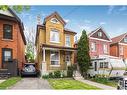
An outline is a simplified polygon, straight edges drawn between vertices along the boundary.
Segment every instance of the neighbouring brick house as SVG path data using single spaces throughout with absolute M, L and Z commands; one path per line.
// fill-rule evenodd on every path
M 9 60 L 16 59 L 18 62 L 18 68 L 22 69 L 21 68 L 23 63 L 25 63 L 25 48 L 26 42 L 25 38 L 24 33 L 23 34 L 24 29 L 23 25 L 19 17 L 10 9 L 6 10 L 8 11 L 4 11 L 0 10 L 0 69 L 4 69 L 6 68 L 6 64 Z
M 127 61 L 127 33 L 123 33 L 125 34 L 122 34 L 113 38 L 112 39 L 112 43 L 110 45 L 110 55 L 118 57 L 123 58 L 123 60 Z
M 65 22 L 61 16 L 56 12 L 55 12 L 45 18 L 44 21 L 45 22 L 41 25 L 37 25 L 36 39 L 35 43 L 37 52 L 37 56 L 36 60 L 39 65 L 40 70 L 41 68 L 42 74 L 43 75 L 44 75 L 55 70 L 61 70 L 65 71 L 67 70 L 67 66 L 73 64 L 74 62 L 74 50 L 75 52 L 76 48 L 74 48 L 74 37 L 76 34 L 77 33 L 65 28 L 66 23 Z
M 110 55 L 110 46 L 111 40 L 107 33 L 106 33 L 102 27 L 100 27 L 90 33 L 88 35 L 89 40 L 90 52 L 91 59 L 94 58 L 98 58 L 100 54 L 101 55 Z

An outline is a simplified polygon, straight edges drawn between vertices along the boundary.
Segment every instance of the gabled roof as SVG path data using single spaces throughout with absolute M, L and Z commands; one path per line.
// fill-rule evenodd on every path
M 105 31 L 101 26 L 96 29 L 92 31 L 88 34 L 88 37 L 90 37 L 95 33 L 99 31 L 101 29 L 105 34 L 109 40 L 110 42 L 111 40 L 111 39 L 109 35 L 108 35 L 106 31 L 105 33 Z
M 123 33 L 125 34 L 122 34 L 113 38 L 112 39 L 112 43 L 117 43 L 121 41 L 127 34 L 127 33 Z
M 48 20 L 54 16 L 56 16 L 60 22 L 64 25 L 66 25 L 66 23 L 60 15 L 56 12 L 55 12 L 51 14 L 45 18 L 44 19 L 44 23 L 42 24 L 45 24 L 47 20 Z
M 37 25 L 36 32 L 35 45 L 36 45 L 38 34 L 39 36 L 39 30 L 40 28 L 44 30 L 46 29 L 45 26 L 46 25 Z M 67 33 L 71 33 L 75 35 L 77 34 L 77 33 L 69 29 L 65 28 L 64 27 L 64 32 Z
M 26 46 L 26 42 L 25 37 L 23 30 L 24 32 L 24 26 L 20 19 L 12 9 L 8 8 L 8 10 L 13 16 L 14 17 L 4 14 L 0 13 L 0 19 L 2 19 L 12 21 L 18 22 L 18 23 L 20 30 L 21 35 L 24 43 Z

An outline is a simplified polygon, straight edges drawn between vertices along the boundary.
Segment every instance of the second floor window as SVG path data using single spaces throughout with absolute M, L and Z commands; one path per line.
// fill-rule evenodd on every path
M 71 46 L 70 40 L 70 36 L 68 35 L 66 35 L 65 40 L 65 45 L 67 46 Z
M 6 39 L 12 39 L 12 25 L 4 24 L 3 27 L 3 38 Z
M 103 44 L 103 51 L 104 53 L 108 53 L 108 48 L 107 44 Z
M 96 51 L 96 44 L 97 43 L 93 42 L 91 44 L 91 51 L 94 52 Z
M 50 41 L 53 42 L 54 42 L 58 43 L 59 41 L 59 31 L 57 30 L 51 30 L 50 35 Z

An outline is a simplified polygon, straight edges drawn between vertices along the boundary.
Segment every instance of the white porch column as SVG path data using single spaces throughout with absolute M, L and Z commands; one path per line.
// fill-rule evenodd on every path
M 43 59 L 41 67 L 41 76 L 48 74 L 47 73 L 47 68 L 46 61 L 45 57 L 46 59 L 45 54 L 45 48 L 41 49 L 43 50 Z

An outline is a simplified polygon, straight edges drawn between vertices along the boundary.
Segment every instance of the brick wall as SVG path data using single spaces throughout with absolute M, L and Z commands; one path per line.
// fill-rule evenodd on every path
M 0 68 L 2 68 L 2 48 L 11 48 L 13 51 L 13 59 L 18 59 L 19 65 L 18 65 L 20 69 L 21 67 L 23 62 L 24 63 L 25 62 L 25 58 L 24 53 L 25 46 L 22 39 L 19 28 L 18 24 L 15 22 L 10 21 L 0 20 Z M 9 24 L 13 25 L 13 39 L 11 40 L 7 40 L 3 39 L 3 24 Z

